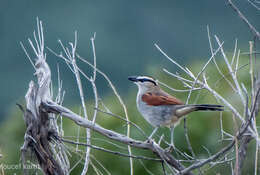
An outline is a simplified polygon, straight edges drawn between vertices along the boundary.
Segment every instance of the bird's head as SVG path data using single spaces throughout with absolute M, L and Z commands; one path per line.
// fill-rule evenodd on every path
M 139 90 L 145 91 L 150 90 L 156 88 L 158 88 L 158 84 L 157 80 L 154 79 L 154 78 L 146 76 L 132 76 L 128 77 L 128 81 L 129 80 L 133 82 L 138 86 Z

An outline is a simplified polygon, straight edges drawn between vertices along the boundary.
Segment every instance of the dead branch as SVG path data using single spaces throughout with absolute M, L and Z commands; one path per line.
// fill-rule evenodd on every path
M 233 0 L 228 0 L 228 3 L 233 10 L 235 11 L 242 20 L 243 21 L 244 21 L 251 31 L 257 38 L 259 41 L 260 39 L 260 34 L 256 29 L 248 20 L 242 13 L 234 4 L 232 1 Z
M 119 133 L 106 129 L 95 123 L 96 124 L 94 124 L 90 121 L 74 113 L 70 110 L 51 101 L 47 101 L 49 102 L 42 102 L 41 106 L 44 108 L 46 112 L 51 113 L 59 114 L 70 119 L 76 123 L 76 124 L 86 128 L 92 129 L 92 130 L 97 132 L 104 136 L 111 139 L 128 145 L 134 147 L 144 149 L 148 149 L 154 152 L 161 160 L 165 161 L 170 165 L 179 171 L 183 170 L 184 166 L 180 163 L 168 152 L 167 152 L 163 149 L 155 142 L 154 141 L 148 142 L 137 140 L 135 140 Z M 183 174 L 191 174 L 193 173 L 187 172 Z
M 62 141 L 68 143 L 78 145 L 80 145 L 93 148 L 94 149 L 105 152 L 116 155 L 124 157 L 128 157 L 128 158 L 130 157 L 136 159 L 149 160 L 153 161 L 162 162 L 162 159 L 151 158 L 149 157 L 142 156 L 138 156 L 126 154 L 119 152 L 110 150 L 100 147 L 93 145 L 77 142 L 74 142 L 74 141 L 61 138 Z

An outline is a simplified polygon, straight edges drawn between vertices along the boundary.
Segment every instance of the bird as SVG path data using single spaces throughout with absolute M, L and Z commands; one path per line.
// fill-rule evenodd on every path
M 138 86 L 138 91 L 136 99 L 137 109 L 147 122 L 151 124 L 154 128 L 151 134 L 148 138 L 148 140 L 151 140 L 153 135 L 155 134 L 159 127 L 169 127 L 171 131 L 171 141 L 170 145 L 174 148 L 174 129 L 180 122 L 183 117 L 188 114 L 195 111 L 222 111 L 224 110 L 222 105 L 210 104 L 185 104 L 177 98 L 169 94 L 162 90 L 158 84 L 157 80 L 151 77 L 147 76 L 131 76 L 127 79 L 133 82 Z

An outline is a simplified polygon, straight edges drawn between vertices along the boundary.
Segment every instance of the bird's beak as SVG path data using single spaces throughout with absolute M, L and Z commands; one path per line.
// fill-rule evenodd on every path
M 127 78 L 129 79 L 128 80 L 135 82 L 139 81 L 138 80 L 136 76 L 131 76 Z

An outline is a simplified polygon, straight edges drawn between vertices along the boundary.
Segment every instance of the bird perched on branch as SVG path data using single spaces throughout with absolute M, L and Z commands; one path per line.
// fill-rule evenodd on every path
M 203 104 L 190 104 L 186 105 L 180 100 L 170 95 L 162 90 L 159 86 L 156 80 L 150 77 L 146 76 L 132 76 L 127 79 L 134 82 L 138 87 L 138 91 L 136 101 L 138 110 L 148 123 L 155 127 L 155 128 L 151 134 L 148 139 L 151 139 L 154 134 L 155 134 L 159 127 L 166 126 L 171 128 L 171 146 L 174 147 L 173 140 L 174 131 L 174 127 L 179 124 L 180 120 L 186 115 L 194 111 L 204 111 L 208 110 L 213 111 L 223 111 L 223 105 Z

